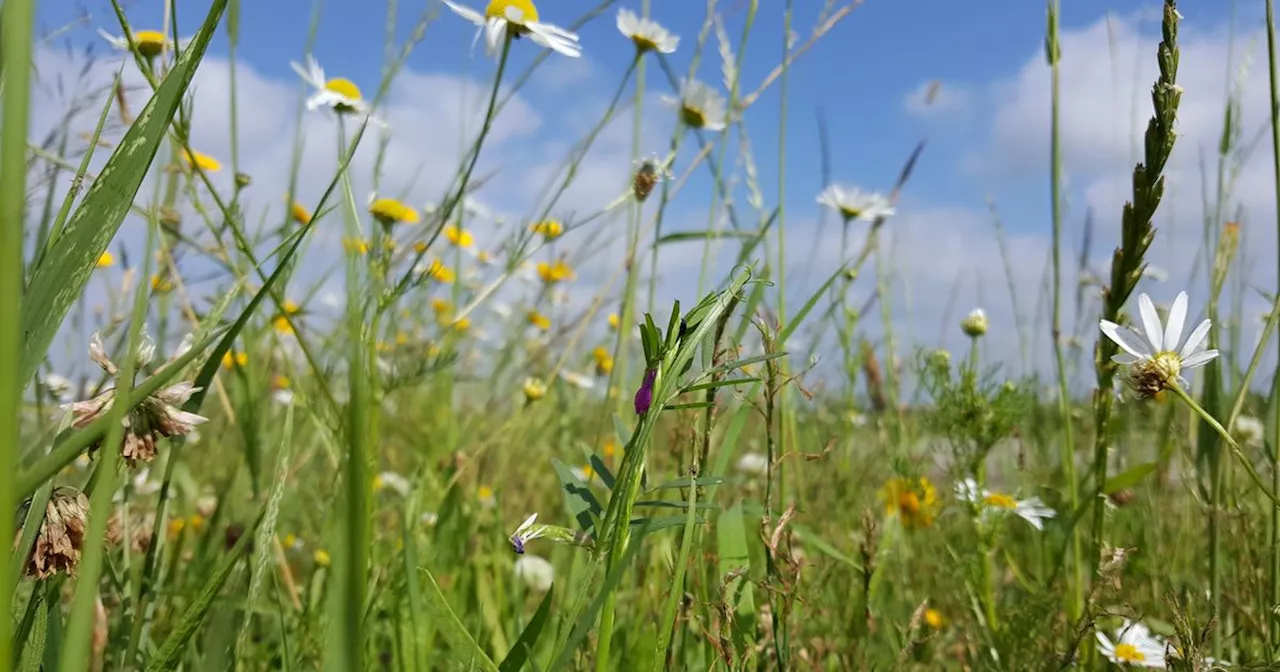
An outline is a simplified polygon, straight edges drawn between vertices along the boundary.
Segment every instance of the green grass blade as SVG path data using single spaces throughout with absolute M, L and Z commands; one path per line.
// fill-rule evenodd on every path
M 498 672 L 498 667 L 479 646 L 467 630 L 448 603 L 432 573 L 425 567 L 419 567 L 419 571 L 426 577 L 424 595 L 427 599 L 426 606 L 433 622 L 441 629 L 443 637 L 453 651 L 456 661 L 467 666 L 471 669 L 478 669 L 487 672 Z
M 689 480 L 689 489 L 688 510 L 678 559 L 675 566 L 675 574 L 672 587 L 667 596 L 658 630 L 658 640 L 653 652 L 652 670 L 662 670 L 666 662 L 667 650 L 670 643 L 679 605 L 684 599 L 684 581 L 688 566 L 690 552 L 694 542 L 695 521 L 697 520 L 697 487 L 692 476 Z
M 841 266 L 815 291 L 802 307 L 789 321 L 785 323 L 775 339 L 777 343 L 785 346 L 789 337 L 794 333 L 821 298 L 845 269 L 845 266 Z
M 80 297 L 97 261 L 121 225 L 169 127 L 221 18 L 227 0 L 214 0 L 202 27 L 119 143 L 77 210 L 67 223 L 65 232 L 50 249 L 47 259 L 32 275 L 20 321 L 23 343 L 18 380 L 29 380 L 43 360 L 47 350 L 70 308 Z
M 499 665 L 500 672 L 519 672 L 530 658 L 533 649 L 550 617 L 550 609 L 554 591 L 548 590 L 533 617 L 526 626 L 506 657 Z

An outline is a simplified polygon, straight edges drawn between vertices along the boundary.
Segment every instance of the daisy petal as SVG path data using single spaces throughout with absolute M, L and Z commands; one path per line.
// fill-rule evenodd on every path
M 1168 314 L 1164 334 L 1163 345 L 1164 349 L 1172 351 L 1176 349 L 1182 334 L 1187 310 L 1187 294 L 1184 290 L 1178 294 L 1173 303 Z
M 1182 360 L 1182 370 L 1191 369 L 1205 364 L 1219 356 L 1219 351 L 1215 349 L 1198 352 Z
M 1131 329 L 1106 320 L 1100 320 L 1100 328 L 1104 334 L 1128 353 L 1141 359 L 1150 357 L 1154 354 L 1141 336 Z
M 1191 333 L 1179 354 L 1184 359 L 1195 353 L 1198 348 L 1203 344 L 1208 332 L 1211 327 L 1211 320 L 1206 319 L 1197 326 L 1195 330 Z
M 1130 365 L 1142 360 L 1142 359 L 1126 352 L 1124 353 L 1119 353 L 1112 356 L 1111 360 L 1116 363 L 1122 365 Z
M 1139 303 L 1140 316 L 1143 324 L 1147 339 L 1154 352 L 1161 352 L 1164 340 L 1163 332 L 1158 314 L 1152 301 L 1148 295 L 1144 293 L 1140 296 Z
M 443 0 L 444 4 L 457 14 L 466 20 L 483 27 L 486 23 L 485 16 L 467 7 L 453 3 L 448 0 Z
M 484 24 L 488 53 L 492 56 L 497 56 L 500 52 L 502 45 L 502 41 L 506 36 L 507 23 L 504 19 L 498 18 L 493 18 Z

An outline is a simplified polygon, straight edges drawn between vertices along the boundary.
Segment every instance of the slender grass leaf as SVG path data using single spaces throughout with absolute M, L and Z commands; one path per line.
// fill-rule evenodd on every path
M 1107 479 L 1103 489 L 1103 494 L 1110 495 L 1135 485 L 1148 475 L 1154 472 L 1158 466 L 1158 462 L 1148 462 L 1136 466 L 1122 473 Z
M 554 591 L 548 590 L 544 596 L 534 616 L 526 626 L 506 657 L 499 665 L 500 672 L 517 672 L 522 669 L 532 653 L 533 649 L 550 617 L 550 609 Z
M 423 584 L 427 609 L 434 624 L 440 627 L 444 638 L 458 659 L 468 661 L 472 669 L 477 669 L 489 672 L 498 672 L 498 668 L 474 640 L 448 603 L 435 578 L 428 568 L 419 566 L 418 570 L 428 579 Z

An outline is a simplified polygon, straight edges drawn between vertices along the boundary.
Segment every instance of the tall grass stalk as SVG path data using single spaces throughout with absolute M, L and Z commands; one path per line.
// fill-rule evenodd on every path
M 1060 128 L 1060 83 L 1059 0 L 1049 0 L 1046 42 L 1046 57 L 1051 70 L 1050 178 L 1052 233 L 1052 284 L 1051 335 L 1058 389 L 1058 404 L 1061 427 L 1061 462 L 1070 504 L 1074 510 L 1080 505 L 1075 465 L 1075 443 L 1070 404 L 1070 390 L 1062 343 L 1062 317 L 1061 257 L 1063 217 L 1062 206 L 1062 166 Z M 1083 610 L 1084 592 L 1084 571 L 1079 528 L 1073 525 L 1070 540 L 1073 573 L 1069 609 L 1072 618 L 1079 618 Z
M 23 287 L 23 254 L 27 168 L 26 155 L 30 101 L 35 0 L 8 0 L 0 10 L 0 73 L 3 77 L 4 96 L 0 103 L 3 121 L 0 130 L 0 199 L 0 318 L 7 327 L 0 329 L 0 541 L 14 538 L 14 516 L 8 513 L 16 509 L 14 477 L 17 471 L 20 434 L 21 398 L 25 382 L 21 369 L 22 336 L 20 330 Z M 0 640 L 0 670 L 8 670 L 12 658 L 10 606 L 14 587 L 9 565 L 11 555 L 7 548 L 0 552 Z M 21 564 L 24 558 L 15 558 L 14 562 Z
M 1270 125 L 1271 129 L 1274 189 L 1277 206 L 1277 241 L 1280 241 L 1280 87 L 1276 50 L 1274 0 L 1265 0 L 1267 41 Z M 1269 412 L 1272 435 L 1268 437 L 1272 450 L 1272 493 L 1280 493 L 1280 364 L 1277 364 L 1273 378 Z M 1268 576 L 1270 604 L 1280 604 L 1280 507 L 1272 506 L 1271 510 L 1270 531 L 1270 564 Z M 1272 618 L 1269 622 L 1269 636 L 1274 654 L 1280 647 L 1280 620 Z M 1280 297 L 1280 256 L 1277 260 L 1277 297 Z M 1274 308 L 1270 319 L 1275 320 Z M 1277 251 L 1280 255 L 1280 242 Z M 1265 347 L 1260 343 L 1259 350 Z

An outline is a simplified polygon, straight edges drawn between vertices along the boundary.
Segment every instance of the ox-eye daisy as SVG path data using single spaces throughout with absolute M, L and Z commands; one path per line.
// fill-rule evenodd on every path
M 856 220 L 873 221 L 894 215 L 895 211 L 889 199 L 877 192 L 864 192 L 856 187 L 848 187 L 837 184 L 832 184 L 822 191 L 817 199 L 818 203 L 833 209 L 840 213 L 846 222 Z
M 482 14 L 465 6 L 447 0 L 443 0 L 446 5 L 461 17 L 482 28 L 485 35 L 489 55 L 498 55 L 505 39 L 509 35 L 514 39 L 527 35 L 535 43 L 570 57 L 579 57 L 581 53 L 577 35 L 551 24 L 540 22 L 537 8 L 532 0 L 491 0 Z
M 310 112 L 322 107 L 328 107 L 339 113 L 355 113 L 365 115 L 370 115 L 369 107 L 362 97 L 360 89 L 351 80 L 344 78 L 327 78 L 323 69 L 315 58 L 308 54 L 304 66 L 294 62 L 289 63 L 296 73 L 316 92 L 306 100 L 306 107 Z M 370 122 L 386 127 L 385 122 L 373 116 L 369 116 Z
M 656 51 L 665 54 L 673 53 L 677 48 L 679 41 L 679 37 L 673 34 L 664 27 L 651 19 L 639 17 L 632 11 L 625 9 L 620 9 L 617 16 L 617 27 L 619 31 L 633 42 L 639 52 Z
M 173 41 L 163 32 L 151 30 L 139 30 L 132 33 L 135 46 L 131 49 L 129 39 L 124 36 L 115 36 L 99 28 L 98 33 L 114 48 L 121 51 L 128 51 L 135 49 L 138 54 L 148 59 L 154 58 L 173 46 Z M 191 38 L 180 39 L 180 45 L 185 45 Z
M 1181 349 L 1178 349 L 1187 313 L 1187 292 L 1179 293 L 1168 313 L 1167 324 L 1162 325 L 1154 304 L 1147 294 L 1142 294 L 1139 299 L 1139 308 L 1145 334 L 1106 320 L 1100 320 L 1100 330 L 1125 351 L 1112 357 L 1114 362 L 1128 367 L 1127 383 L 1136 396 L 1149 399 L 1174 384 L 1186 385 L 1181 375 L 1182 371 L 1204 365 L 1218 356 L 1217 349 L 1202 350 L 1212 321 L 1205 319 L 1194 329 Z
M 1116 634 L 1117 638 L 1114 642 L 1101 631 L 1096 632 L 1099 651 L 1109 660 L 1117 665 L 1161 669 L 1165 669 L 1165 643 L 1159 638 L 1155 636 L 1143 625 L 1126 620 Z
M 727 104 L 725 98 L 713 88 L 697 80 L 686 80 L 681 87 L 679 97 L 663 96 L 663 102 L 679 111 L 681 121 L 687 126 L 712 131 L 720 131 L 726 128 Z
M 1009 495 L 980 488 L 974 479 L 966 479 L 956 486 L 957 493 L 960 498 L 980 507 L 983 516 L 1012 512 L 1039 530 L 1043 531 L 1043 520 L 1056 517 L 1056 512 L 1045 505 L 1039 497 L 1032 497 L 1021 501 Z

